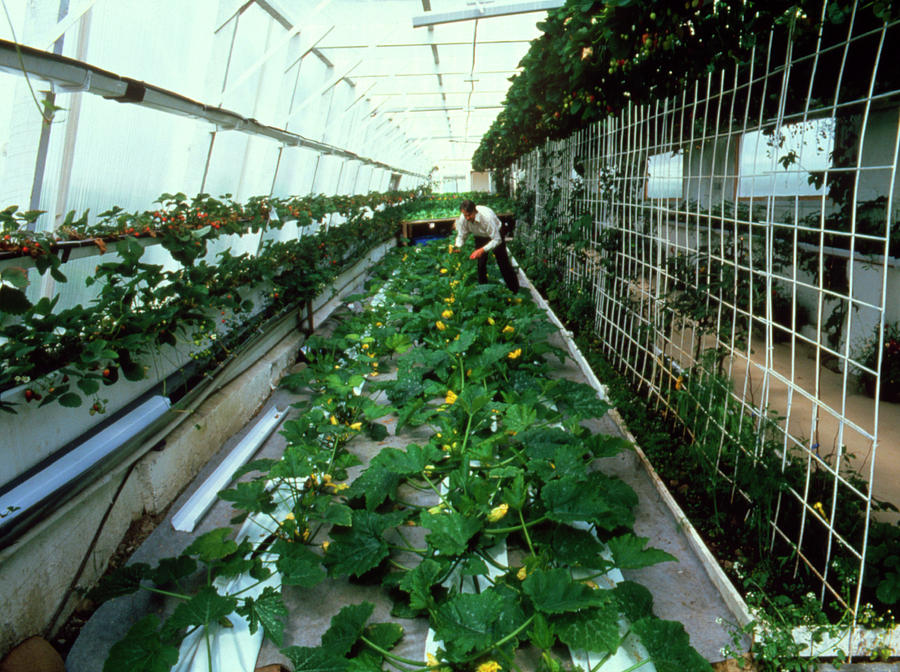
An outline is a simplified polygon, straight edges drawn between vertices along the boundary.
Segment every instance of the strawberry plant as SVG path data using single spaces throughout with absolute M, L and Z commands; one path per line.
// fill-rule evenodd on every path
M 462 193 L 430 195 L 410 202 L 409 207 L 403 218 L 410 221 L 421 220 L 451 218 L 459 217 L 459 206 L 463 199 L 473 199 L 478 205 L 486 205 L 498 213 L 513 212 L 513 203 L 510 199 L 494 194 L 474 192 L 466 192 Z
M 32 303 L 25 292 L 29 277 L 23 266 L 4 266 L 0 280 L 0 391 L 27 382 L 31 391 L 22 397 L 23 403 L 57 403 L 71 407 L 81 406 L 86 398 L 93 399 L 92 413 L 105 408 L 98 395 L 101 385 L 114 383 L 120 373 L 129 381 L 145 378 L 145 361 L 163 345 L 194 344 L 192 357 L 213 363 L 228 339 L 218 337 L 232 331 L 231 342 L 240 342 L 253 316 L 266 316 L 317 295 L 329 282 L 375 244 L 395 234 L 403 207 L 396 205 L 416 196 L 413 192 L 347 197 L 321 197 L 288 199 L 256 198 L 244 205 L 200 194 L 190 200 L 183 194 L 162 194 L 156 210 L 132 214 L 115 207 L 101 214 L 98 221 L 88 226 L 86 214 L 76 221 L 72 212 L 56 234 L 35 233 L 26 229 L 41 213 L 21 213 L 12 205 L 0 219 L 7 242 L 0 249 L 0 256 L 28 256 L 41 274 L 49 271 L 58 282 L 66 282 L 57 253 L 67 241 L 92 240 L 102 252 L 111 242 L 117 242 L 115 261 L 101 259 L 86 285 L 100 287 L 92 303 L 59 310 L 57 296 Z M 344 226 L 329 227 L 288 242 L 265 242 L 257 255 L 220 253 L 217 260 L 207 259 L 207 245 L 220 236 L 245 233 L 295 220 L 302 203 L 320 223 L 327 213 L 337 211 L 349 219 Z M 149 237 L 167 249 L 179 265 L 169 271 L 143 261 L 144 246 L 135 239 Z M 254 285 L 279 287 L 255 305 L 247 296 Z M 2 401 L 0 410 L 15 412 L 15 401 Z M 269 220 L 270 210 L 282 211 L 280 220 Z M 371 217 L 360 216 L 366 207 Z M 390 207 L 373 210 L 382 203 Z

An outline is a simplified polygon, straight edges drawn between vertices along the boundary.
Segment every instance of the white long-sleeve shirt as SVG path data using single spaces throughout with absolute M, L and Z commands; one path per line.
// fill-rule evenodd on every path
M 501 243 L 501 222 L 492 209 L 486 206 L 477 205 L 475 218 L 471 223 L 462 215 L 456 220 L 455 227 L 457 232 L 455 246 L 462 247 L 468 234 L 483 237 L 487 237 L 491 239 L 484 247 L 485 252 L 491 251 Z

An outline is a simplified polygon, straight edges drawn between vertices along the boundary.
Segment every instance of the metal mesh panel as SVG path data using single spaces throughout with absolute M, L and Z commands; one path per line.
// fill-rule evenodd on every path
M 880 367 L 895 339 L 900 303 L 888 288 L 900 289 L 900 269 L 896 198 L 900 107 L 884 49 L 898 39 L 898 24 L 863 26 L 851 19 L 842 36 L 827 31 L 808 49 L 801 49 L 788 30 L 762 41 L 748 64 L 708 75 L 673 98 L 637 106 L 522 158 L 512 170 L 520 202 L 534 203 L 533 224 L 520 226 L 516 236 L 548 246 L 546 263 L 564 269 L 565 289 L 584 305 L 608 357 L 661 414 L 682 426 L 687 441 L 676 450 L 692 451 L 702 466 L 694 487 L 718 481 L 745 503 L 746 514 L 767 520 L 762 552 L 788 548 L 818 583 L 820 596 L 858 610 L 870 521 L 884 499 L 899 503 L 896 436 L 900 429 L 876 391 L 897 400 L 900 380 Z

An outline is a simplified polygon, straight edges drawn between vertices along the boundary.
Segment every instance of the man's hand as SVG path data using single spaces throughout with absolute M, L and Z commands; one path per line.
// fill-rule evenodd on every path
M 482 256 L 485 252 L 484 248 L 482 247 L 483 248 L 478 248 L 474 250 L 474 252 L 470 255 L 470 259 L 477 259 Z

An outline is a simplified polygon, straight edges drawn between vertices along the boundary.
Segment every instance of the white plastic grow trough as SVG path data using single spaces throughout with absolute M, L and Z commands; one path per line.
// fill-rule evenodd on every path
M 207 628 L 199 627 L 185 637 L 180 646 L 178 663 L 172 667 L 172 672 L 249 672 L 254 670 L 264 636 L 262 627 L 251 635 L 248 620 L 233 611 L 227 618 L 231 625 L 212 624 Z M 277 508 L 270 515 L 255 514 L 247 518 L 236 536 L 237 544 L 248 538 L 255 548 L 271 534 L 265 523 L 271 524 L 273 519 L 282 521 L 291 510 L 289 489 L 285 488 L 284 494 L 279 500 L 276 492 Z M 282 576 L 274 569 L 272 575 L 262 582 L 245 573 L 235 577 L 216 579 L 213 584 L 220 594 L 229 595 L 238 593 L 256 599 L 268 587 L 280 589 Z M 274 562 L 275 558 L 264 554 L 262 560 Z M 302 483 L 295 483 L 296 487 L 302 487 Z
M 257 422 L 247 434 L 217 466 L 215 469 L 174 515 L 171 522 L 174 529 L 192 533 L 197 523 L 217 499 L 218 493 L 232 481 L 234 473 L 253 455 L 277 427 L 284 415 L 284 411 L 280 411 L 273 406 Z

